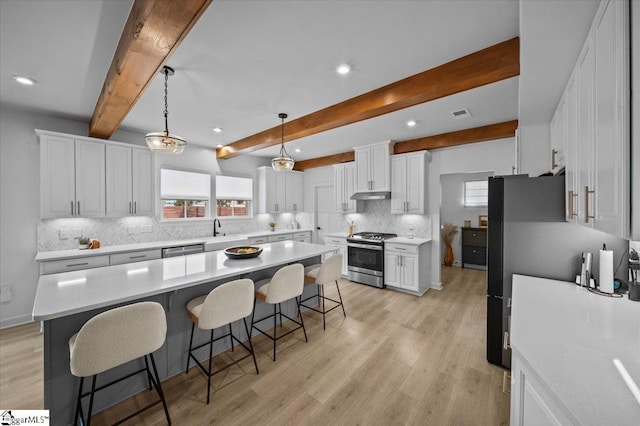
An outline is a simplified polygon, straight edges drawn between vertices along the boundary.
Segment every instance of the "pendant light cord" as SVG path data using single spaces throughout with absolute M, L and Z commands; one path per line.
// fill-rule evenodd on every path
M 168 82 L 169 70 L 165 68 L 164 70 L 165 74 L 164 87 L 165 92 L 164 95 L 165 109 L 164 107 L 165 128 L 165 132 L 167 136 L 169 134 L 168 127 Z

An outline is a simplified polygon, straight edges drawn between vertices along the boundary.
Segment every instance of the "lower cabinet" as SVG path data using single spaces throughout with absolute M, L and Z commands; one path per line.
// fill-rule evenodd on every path
M 429 282 L 430 271 L 428 267 L 429 263 L 430 249 L 430 243 L 418 245 L 393 243 L 385 243 L 384 266 L 384 277 L 385 285 L 415 293 L 423 294 L 430 287 Z
M 566 411 L 549 392 L 544 384 L 529 366 L 513 350 L 512 355 L 512 372 L 510 422 L 511 426 L 534 425 L 538 426 L 553 425 L 562 425 L 579 424 Z
M 343 256 L 342 269 L 341 273 L 344 277 L 348 275 L 348 253 L 346 240 L 345 238 L 329 237 L 325 237 L 325 245 L 331 245 L 336 246 L 336 250 L 332 253 L 327 253 L 323 261 L 327 259 L 333 255 L 341 253 Z

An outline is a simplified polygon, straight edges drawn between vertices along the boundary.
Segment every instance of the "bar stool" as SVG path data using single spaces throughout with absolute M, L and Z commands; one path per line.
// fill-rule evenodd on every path
M 346 315 L 338 283 L 338 281 L 341 277 L 341 272 L 343 259 L 343 255 L 339 253 L 332 256 L 322 264 L 317 264 L 305 267 L 305 284 L 317 284 L 317 294 L 300 301 L 300 305 L 314 311 L 322 314 L 323 322 L 323 329 L 326 330 L 326 322 L 325 317 L 327 313 L 340 306 L 342 307 L 344 318 Z M 334 281 L 338 291 L 339 301 L 329 298 L 324 295 L 324 287 Z M 314 298 L 318 298 L 318 305 L 322 299 L 322 311 L 313 307 L 305 305 L 304 302 Z M 336 304 L 336 305 L 329 309 L 325 309 L 325 300 L 328 300 Z
M 276 361 L 276 341 L 281 338 L 302 328 L 305 336 L 305 341 L 308 342 L 306 331 L 298 302 L 298 297 L 302 295 L 304 284 L 304 268 L 302 264 L 292 264 L 279 269 L 270 280 L 264 280 L 257 283 L 259 287 L 255 292 L 254 307 L 254 315 L 252 315 L 252 329 L 255 329 L 273 341 L 273 360 Z M 273 304 L 273 314 L 258 320 L 254 322 L 255 310 L 255 305 L 257 298 L 268 304 Z M 300 318 L 300 323 L 281 312 L 281 303 L 295 298 Z M 279 315 L 281 327 L 283 316 L 299 326 L 277 337 L 276 321 Z M 273 317 L 273 337 L 256 326 L 255 324 Z
M 116 423 L 121 423 L 162 402 L 169 426 L 171 421 L 153 355 L 165 342 L 167 329 L 165 311 L 158 302 L 141 302 L 105 311 L 95 316 L 85 323 L 78 332 L 69 339 L 70 355 L 70 369 L 72 374 L 80 379 L 74 424 L 78 423 L 79 415 L 83 425 L 90 425 L 95 392 L 138 374 L 146 372 L 150 390 L 154 386 L 160 399 L 129 415 Z M 126 376 L 96 388 L 96 375 L 144 356 L 145 367 Z M 82 407 L 82 398 L 89 395 L 88 419 L 85 423 Z M 91 392 L 83 393 L 84 378 L 92 376 Z M 149 357 L 153 370 L 152 375 L 147 357 Z
M 253 302 L 254 282 L 249 279 L 239 279 L 221 285 L 213 289 L 209 294 L 193 299 L 186 304 L 187 313 L 192 322 L 191 334 L 186 371 L 187 374 L 192 357 L 208 379 L 207 387 L 207 405 L 210 401 L 210 385 L 212 376 L 251 356 L 252 356 L 257 375 L 259 372 L 246 320 L 253 310 Z M 213 343 L 226 337 L 230 337 L 232 351 L 234 347 L 234 340 L 248 351 L 248 355 L 218 370 L 212 372 Z M 232 332 L 231 323 L 241 319 L 244 323 L 244 327 L 249 341 L 249 347 L 235 337 Z M 196 324 L 200 330 L 210 330 L 210 340 L 194 348 L 192 347 L 194 331 Z M 200 362 L 193 354 L 194 351 L 209 344 L 209 355 L 208 370 Z M 214 329 L 229 325 L 229 333 L 214 339 Z

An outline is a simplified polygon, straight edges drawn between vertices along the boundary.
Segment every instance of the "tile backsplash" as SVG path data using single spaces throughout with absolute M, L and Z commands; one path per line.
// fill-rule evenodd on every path
M 161 221 L 153 217 L 125 217 L 123 218 L 77 218 L 41 220 L 38 225 L 38 251 L 47 251 L 71 249 L 77 248 L 79 242 L 73 237 L 82 236 L 100 240 L 102 246 L 108 246 L 146 242 L 198 238 L 213 236 L 213 220 L 193 222 L 183 221 L 173 222 Z M 431 237 L 431 222 L 428 215 L 390 215 L 390 200 L 371 200 L 366 202 L 364 212 L 356 214 L 327 213 L 329 222 L 328 227 L 329 232 L 347 232 L 350 220 L 355 222 L 355 232 L 369 231 L 395 233 L 401 236 L 407 236 L 412 226 L 414 237 Z M 275 215 L 265 214 L 257 214 L 251 219 L 222 220 L 221 233 L 228 235 L 242 234 L 269 230 L 268 222 L 275 221 L 279 230 L 287 229 L 295 218 L 302 228 L 312 228 L 314 224 L 314 213 L 284 213 Z

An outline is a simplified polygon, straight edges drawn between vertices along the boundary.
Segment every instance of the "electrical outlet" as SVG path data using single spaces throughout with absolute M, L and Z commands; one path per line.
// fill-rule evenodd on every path
M 12 298 L 12 294 L 11 287 L 9 286 L 3 286 L 1 287 L 0 288 L 0 303 L 5 303 L 10 302 Z
M 128 234 L 130 235 L 138 233 L 138 228 L 135 226 L 128 226 Z
M 153 232 L 153 228 L 152 225 L 145 225 L 141 226 L 141 232 L 144 233 L 151 233 Z

